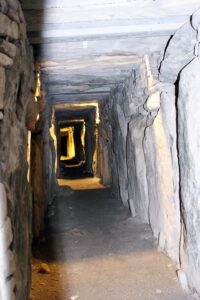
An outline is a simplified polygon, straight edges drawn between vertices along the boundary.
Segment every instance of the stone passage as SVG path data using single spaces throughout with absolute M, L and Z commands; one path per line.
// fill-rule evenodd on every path
M 46 234 L 46 239 L 40 242 L 33 252 L 33 277 L 32 300 L 38 300 L 47 298 L 51 300 L 55 299 L 64 300 L 76 299 L 85 300 L 103 299 L 118 300 L 162 300 L 190 300 L 191 296 L 186 296 L 179 286 L 175 271 L 175 265 L 163 254 L 157 252 L 154 238 L 148 225 L 142 223 L 137 219 L 131 218 L 130 211 L 111 195 L 110 190 L 101 189 L 93 190 L 76 190 L 69 196 L 57 197 L 53 216 L 49 216 Z M 48 267 L 47 272 L 40 273 L 42 263 L 46 263 Z M 79 187 L 82 188 L 82 182 Z
M 175 263 L 176 274 L 182 289 L 200 299 L 200 201 L 199 197 L 200 183 L 199 143 L 200 137 L 199 117 L 200 113 L 199 95 L 200 91 L 200 0 L 99 0 L 0 0 L 0 300 L 28 300 L 31 287 L 31 247 L 44 237 L 48 218 L 48 240 L 42 246 L 51 246 L 51 241 L 55 241 L 56 248 L 50 254 L 63 261 L 63 266 L 56 259 L 54 276 L 65 274 L 67 263 L 70 271 L 68 295 L 74 299 L 80 296 L 74 292 L 82 292 L 82 297 L 118 297 L 122 291 L 139 299 L 145 289 L 151 297 L 185 297 L 170 276 L 175 273 L 165 263 L 166 258 L 160 253 L 156 255 L 156 247 Z M 147 259 L 148 255 L 164 263 L 159 270 Z M 92 185 L 98 186 L 96 176 L 104 187 L 99 191 L 94 191 Z M 166 279 L 167 287 L 154 287 L 154 280 L 162 286 L 162 277 Z M 89 286 L 84 280 L 84 274 L 92 284 L 96 287 Z M 73 192 L 70 187 L 81 188 L 83 192 Z M 107 288 L 99 289 L 98 280 Z M 111 276 L 116 283 L 114 289 L 111 285 Z M 107 284 L 101 274 L 105 273 L 108 279 Z M 41 271 L 49 273 L 44 265 Z M 82 179 L 78 184 L 74 178 Z M 112 199 L 107 188 L 113 193 Z M 83 191 L 86 186 L 91 191 Z M 100 271 L 96 273 L 95 264 Z M 166 291 L 168 286 L 170 295 Z

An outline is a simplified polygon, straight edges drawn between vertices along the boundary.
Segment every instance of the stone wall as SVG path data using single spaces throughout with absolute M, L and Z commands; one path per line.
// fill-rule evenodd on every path
M 109 140 L 110 149 L 111 182 L 113 191 L 119 195 L 124 204 L 129 207 L 133 216 L 137 216 L 144 222 L 148 222 L 158 243 L 158 247 L 180 265 L 177 271 L 181 283 L 184 288 L 188 288 L 200 294 L 200 251 L 200 241 L 198 232 L 200 211 L 199 198 L 199 182 L 200 166 L 198 160 L 198 154 L 200 134 L 198 117 L 199 113 L 200 75 L 199 48 L 200 12 L 198 11 L 192 16 L 192 24 L 189 22 L 179 29 L 170 40 L 164 54 L 149 57 L 145 56 L 139 68 L 132 73 L 125 83 L 118 86 L 114 91 L 110 99 L 111 113 L 107 114 L 107 127 L 112 128 Z
M 31 281 L 31 211 L 32 203 L 30 186 L 27 180 L 27 128 L 35 117 L 37 109 L 33 96 L 35 88 L 34 71 L 32 56 L 32 52 L 26 37 L 26 26 L 21 8 L 17 0 L 0 0 L 0 271 L 0 298 L 4 300 L 24 300 L 28 297 Z M 35 114 L 28 108 L 34 108 Z
M 111 101 L 106 100 L 101 102 L 99 107 L 100 117 L 100 122 L 98 125 L 98 141 L 97 139 L 98 144 L 97 151 L 98 151 L 97 156 L 98 162 L 97 167 L 97 176 L 101 177 L 102 183 L 102 184 L 108 187 L 111 185 L 111 170 L 112 168 L 110 164 L 112 161 L 112 130 L 110 122 L 111 106 L 110 108 L 111 102 Z
M 174 86 L 175 90 L 168 93 L 169 102 L 175 98 L 177 123 L 177 146 L 179 169 L 180 173 L 179 192 L 181 211 L 181 228 L 179 256 L 180 258 L 180 268 L 178 271 L 180 282 L 185 289 L 190 289 L 200 294 L 200 263 L 200 254 L 199 250 L 200 242 L 199 233 L 198 229 L 200 224 L 199 223 L 200 208 L 199 203 L 199 178 L 200 168 L 198 156 L 200 132 L 198 116 L 200 111 L 199 100 L 200 89 L 199 84 L 200 80 L 199 45 L 200 38 L 199 37 L 200 11 L 198 11 L 191 17 L 191 22 L 186 23 L 181 29 L 177 31 L 167 47 L 164 59 L 161 65 L 161 69 L 160 80 L 168 84 L 170 83 Z

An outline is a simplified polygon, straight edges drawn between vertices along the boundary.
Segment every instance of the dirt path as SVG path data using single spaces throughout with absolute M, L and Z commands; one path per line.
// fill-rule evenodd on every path
M 33 268 L 33 282 L 31 300 L 52 300 L 56 299 L 63 300 L 136 300 L 191 300 L 191 296 L 187 295 L 180 289 L 176 276 L 175 267 L 169 259 L 161 253 L 157 252 L 150 229 L 146 224 L 142 224 L 136 219 L 130 218 L 129 211 L 124 208 L 119 201 L 113 198 L 109 190 L 104 189 L 83 191 L 74 191 L 70 197 L 57 197 L 54 214 L 50 217 L 45 239 L 34 249 Z M 51 273 L 39 274 L 40 264 L 46 262 Z

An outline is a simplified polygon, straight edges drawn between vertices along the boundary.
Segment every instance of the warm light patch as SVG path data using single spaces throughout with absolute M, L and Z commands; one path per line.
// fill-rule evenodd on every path
M 60 137 L 62 138 L 66 138 L 66 155 L 61 155 L 60 160 L 69 160 L 74 158 L 76 154 L 75 151 L 74 134 L 74 127 L 70 126 L 72 127 L 68 127 L 62 128 L 60 130 Z
M 155 93 L 150 95 L 145 104 L 144 103 L 144 108 L 148 111 L 158 110 L 160 107 L 160 93 L 158 92 Z
M 37 102 L 37 97 L 40 97 L 41 95 L 41 83 L 40 74 L 40 70 L 38 67 L 38 70 L 36 74 L 36 87 L 35 94 L 36 100 Z
M 85 148 L 85 140 L 86 126 L 85 122 L 83 122 L 83 125 L 81 133 L 81 141 L 83 148 L 84 150 Z
M 31 131 L 28 131 L 27 136 L 27 161 L 28 165 L 27 178 L 28 182 L 30 182 L 30 169 L 31 165 L 30 167 L 31 161 L 30 163 L 31 159 Z
M 147 73 L 147 86 L 149 90 L 153 85 L 153 80 L 154 82 L 153 75 L 151 69 L 148 55 L 146 55 L 145 54 L 144 59 L 146 65 Z
M 35 102 L 38 102 L 38 98 L 41 97 L 41 83 L 40 72 L 40 68 L 38 68 L 38 70 L 36 74 L 36 83 L 35 96 L 34 94 L 35 98 Z M 36 120 L 38 121 L 40 117 L 40 114 L 38 114 Z
M 51 126 L 49 130 L 51 138 L 53 139 L 54 146 L 56 153 L 57 151 L 57 139 L 55 131 L 55 122 L 54 117 L 54 113 L 53 111 Z M 55 158 L 54 171 L 56 175 L 57 172 L 58 163 L 57 158 L 57 154 Z

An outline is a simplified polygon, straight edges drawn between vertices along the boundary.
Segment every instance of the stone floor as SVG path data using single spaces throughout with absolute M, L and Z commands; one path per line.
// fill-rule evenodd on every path
M 62 195 L 56 199 L 54 212 L 49 219 L 45 238 L 34 248 L 33 269 L 33 282 L 31 300 L 51 300 L 55 299 L 64 300 L 167 300 L 192 300 L 191 296 L 184 293 L 179 286 L 176 276 L 174 264 L 164 255 L 156 250 L 155 242 L 149 228 L 146 224 L 142 224 L 136 219 L 131 218 L 128 210 L 121 205 L 120 201 L 114 198 L 108 189 L 96 189 L 84 190 L 82 181 L 79 188 L 78 182 L 74 183 L 74 192 L 69 196 Z M 44 274 L 39 273 L 40 264 L 46 262 L 51 272 Z M 87 180 L 84 183 L 87 188 Z M 90 181 L 88 186 L 92 186 Z

